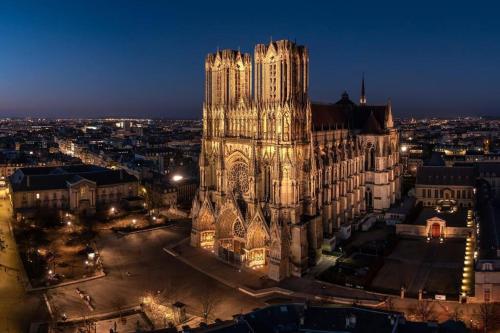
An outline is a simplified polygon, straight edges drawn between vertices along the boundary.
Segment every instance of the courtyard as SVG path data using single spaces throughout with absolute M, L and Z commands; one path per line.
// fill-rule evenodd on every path
M 239 293 L 178 260 L 165 252 L 163 248 L 176 244 L 186 239 L 190 232 L 190 224 L 180 221 L 174 221 L 169 227 L 138 233 L 129 234 L 123 237 L 109 230 L 101 230 L 96 240 L 108 275 L 100 279 L 78 283 L 77 287 L 91 297 L 94 310 L 90 310 L 75 291 L 76 285 L 64 286 L 46 291 L 51 306 L 53 318 L 60 320 L 64 316 L 71 318 L 86 316 L 91 316 L 95 313 L 113 312 L 140 305 L 148 295 L 161 294 L 162 304 L 168 306 L 176 302 L 181 302 L 186 305 L 186 312 L 191 316 L 203 316 L 204 300 L 211 295 L 216 295 L 215 306 L 208 319 L 212 321 L 217 318 L 227 319 L 234 315 L 263 305 L 262 301 Z
M 402 238 L 392 253 L 384 259 L 384 264 L 381 268 L 371 284 L 372 289 L 385 292 L 399 294 L 403 286 L 405 290 L 406 297 L 417 297 L 420 289 L 424 296 L 433 298 L 437 295 L 446 295 L 447 299 L 457 299 L 460 292 L 465 249 L 465 239 L 448 239 L 441 243 L 437 240 L 432 240 L 428 242 L 424 239 L 410 238 Z
M 423 298 L 447 297 L 446 299 L 457 300 L 461 287 L 465 247 L 465 239 L 451 238 L 440 242 L 438 238 L 427 241 L 424 237 L 398 236 L 394 234 L 394 227 L 387 226 L 383 223 L 377 223 L 370 231 L 359 231 L 353 234 L 352 238 L 342 244 L 341 248 L 344 255 L 336 261 L 336 263 L 317 275 L 319 280 L 353 288 L 369 290 L 388 294 L 399 295 L 404 287 L 405 297 L 419 298 L 419 292 Z

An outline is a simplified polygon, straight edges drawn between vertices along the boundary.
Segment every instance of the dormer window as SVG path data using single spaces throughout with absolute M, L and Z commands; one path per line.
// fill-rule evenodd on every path
M 482 263 L 481 268 L 484 271 L 491 271 L 493 270 L 493 266 L 492 263 Z

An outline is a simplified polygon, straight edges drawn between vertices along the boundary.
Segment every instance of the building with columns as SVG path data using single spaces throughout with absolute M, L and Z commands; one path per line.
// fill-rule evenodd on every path
M 138 193 L 138 179 L 122 170 L 112 170 L 93 165 L 72 165 L 70 166 L 25 168 L 20 168 L 9 177 L 9 187 L 10 197 L 14 214 L 19 216 L 24 215 L 30 216 L 35 214 L 38 209 L 48 209 L 70 211 L 74 213 L 91 215 L 99 208 L 105 208 L 111 205 L 119 204 L 122 199 L 136 197 Z
M 320 258 L 323 243 L 331 241 L 337 235 L 349 236 L 353 222 L 361 218 L 369 211 L 384 211 L 400 197 L 400 173 L 398 132 L 393 126 L 391 103 L 380 106 L 368 105 L 363 92 L 359 104 L 353 103 L 346 92 L 335 104 L 315 104 L 309 100 L 309 57 L 307 48 L 285 40 L 255 46 L 253 62 L 251 56 L 234 50 L 223 50 L 207 56 L 205 63 L 205 100 L 203 108 L 203 137 L 200 158 L 200 188 L 193 202 L 191 245 L 212 250 L 217 256 L 231 263 L 264 270 L 275 281 L 291 276 L 300 276 Z

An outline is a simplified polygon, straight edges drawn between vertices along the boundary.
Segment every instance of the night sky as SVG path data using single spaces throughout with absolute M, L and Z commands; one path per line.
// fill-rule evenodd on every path
M 179 118 L 200 118 L 203 96 L 204 56 L 218 48 L 233 48 L 252 53 L 255 43 L 287 38 L 308 46 L 310 54 L 310 96 L 313 101 L 335 102 L 345 89 L 358 101 L 361 76 L 365 72 L 368 103 L 384 103 L 391 96 L 395 116 L 500 115 L 500 6 L 493 1 L 469 1 L 462 5 L 457 1 L 365 1 L 199 1 L 128 1 L 43 1 L 0 0 L 0 116 L 73 117 L 124 116 Z

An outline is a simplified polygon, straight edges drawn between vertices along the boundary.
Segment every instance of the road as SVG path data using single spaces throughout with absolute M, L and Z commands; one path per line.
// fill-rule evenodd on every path
M 26 294 L 22 285 L 18 278 L 22 268 L 18 253 L 9 226 L 8 222 L 11 217 L 11 210 L 9 200 L 3 198 L 6 197 L 5 188 L 0 191 L 0 237 L 3 239 L 6 249 L 0 252 L 0 293 L 0 332 L 26 332 L 29 328 L 31 322 L 39 321 L 47 319 L 47 313 L 45 305 L 39 295 L 35 294 Z

